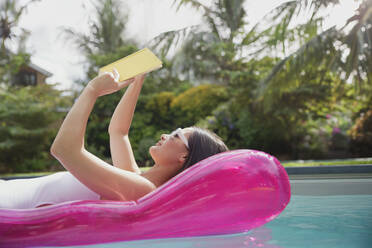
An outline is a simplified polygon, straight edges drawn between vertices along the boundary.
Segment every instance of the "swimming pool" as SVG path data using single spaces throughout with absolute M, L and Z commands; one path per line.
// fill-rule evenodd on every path
M 293 192 L 291 201 L 285 210 L 274 220 L 259 228 L 243 233 L 224 235 L 186 238 L 180 238 L 134 241 L 84 246 L 69 246 L 73 247 L 92 247 L 127 248 L 131 247 L 138 248 L 165 248 L 169 247 L 176 248 L 196 247 L 215 248 L 233 248 L 242 247 L 255 248 L 303 248 L 307 247 L 316 248 L 372 248 L 372 187 L 372 178 L 368 179 L 343 179 L 321 180 L 291 180 Z

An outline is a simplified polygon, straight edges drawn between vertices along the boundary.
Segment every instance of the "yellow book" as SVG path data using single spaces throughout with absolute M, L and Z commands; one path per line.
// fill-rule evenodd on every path
M 113 72 L 113 68 L 116 68 L 120 75 L 119 82 L 121 82 L 131 78 L 137 75 L 150 72 L 158 69 L 162 67 L 162 61 L 153 54 L 148 48 L 144 48 L 112 63 L 101 68 L 100 67 L 99 73 L 108 72 Z

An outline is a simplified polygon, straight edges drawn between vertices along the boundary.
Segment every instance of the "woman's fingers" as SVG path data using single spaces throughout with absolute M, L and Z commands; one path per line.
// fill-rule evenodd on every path
M 114 79 L 118 84 L 118 88 L 121 89 L 138 80 L 141 81 L 143 81 L 145 76 L 146 76 L 146 72 L 145 74 L 138 75 L 134 77 L 121 82 L 119 82 L 120 75 L 116 68 L 113 68 L 113 71 L 110 73 Z
M 130 79 L 122 82 L 120 82 L 118 83 L 119 89 L 121 89 L 125 87 L 133 82 L 134 81 Z
M 116 68 L 113 68 L 113 74 L 115 81 L 119 81 L 120 75 Z
M 135 80 L 138 81 L 143 81 L 145 77 L 147 74 L 148 73 L 145 73 L 135 76 Z
M 125 87 L 134 81 L 134 78 L 131 78 L 122 82 L 119 82 L 120 75 L 116 68 L 113 68 L 113 75 L 116 82 L 118 83 L 119 89 L 121 89 Z

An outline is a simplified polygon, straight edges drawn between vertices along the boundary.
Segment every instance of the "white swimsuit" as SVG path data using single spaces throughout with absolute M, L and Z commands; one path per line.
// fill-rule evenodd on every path
M 79 181 L 68 171 L 62 171 L 64 172 L 59 172 L 49 175 L 36 178 L 24 179 L 16 179 L 5 181 L 0 181 L 0 208 L 23 209 L 34 208 L 43 204 L 55 204 L 68 201 L 81 200 L 99 200 L 101 196 L 91 190 Z

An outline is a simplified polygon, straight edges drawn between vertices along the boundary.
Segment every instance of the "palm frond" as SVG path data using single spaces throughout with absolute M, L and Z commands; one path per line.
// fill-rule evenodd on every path
M 213 1 L 210 8 L 199 1 L 195 0 L 174 0 L 172 6 L 178 3 L 177 8 L 177 12 L 181 6 L 190 6 L 197 10 L 202 10 L 203 17 L 209 25 L 210 30 L 213 32 L 216 37 L 219 37 L 219 40 L 224 40 L 218 28 L 231 31 L 228 40 L 231 41 L 236 34 L 237 30 L 244 25 L 244 17 L 247 15 L 243 7 L 245 0 L 223 0 Z
M 257 29 L 259 25 L 259 23 L 257 23 L 246 33 L 241 43 L 242 46 L 246 46 L 256 42 L 261 36 L 263 34 L 257 34 Z
M 345 62 L 344 69 L 346 72 L 346 78 L 349 78 L 353 71 L 357 76 L 358 88 L 361 89 L 361 82 L 366 79 L 369 84 L 371 84 L 372 64 L 372 4 L 372 0 L 365 0 L 359 7 L 356 12 L 355 15 L 348 19 L 347 23 L 343 26 L 341 30 L 344 30 L 349 24 L 355 23 L 351 30 L 345 37 L 343 41 L 347 46 L 350 50 Z
M 269 27 L 264 30 L 262 33 L 271 34 L 269 39 L 267 41 L 267 47 L 273 47 L 277 48 L 278 45 L 281 44 L 282 50 L 284 55 L 286 52 L 286 47 L 290 46 L 288 43 L 288 34 L 294 31 L 290 30 L 291 26 L 295 19 L 307 12 L 311 13 L 309 20 L 302 24 L 304 30 L 308 28 L 307 26 L 319 26 L 324 18 L 324 16 L 319 16 L 320 10 L 329 6 L 339 3 L 339 0 L 293 0 L 282 3 L 278 6 L 265 15 L 263 19 L 269 24 Z M 295 40 L 303 41 L 301 36 L 297 36 Z
M 318 35 L 302 46 L 295 52 L 278 62 L 268 75 L 264 79 L 260 81 L 257 93 L 258 99 L 269 97 L 275 95 L 279 95 L 284 92 L 288 91 L 299 83 L 295 79 L 303 70 L 305 66 L 310 64 L 310 62 L 331 70 L 334 63 L 339 61 L 340 54 L 336 50 L 333 43 L 339 35 L 335 27 L 332 27 Z M 279 80 L 275 80 L 279 73 L 284 71 L 286 69 L 284 77 Z
M 172 4 L 172 6 L 178 3 L 176 10 L 177 13 L 182 6 L 186 6 L 190 5 L 191 6 L 197 10 L 201 9 L 208 13 L 217 13 L 205 5 L 201 3 L 196 0 L 174 0 Z
M 217 11 L 215 11 L 203 4 L 196 0 L 174 0 L 172 6 L 178 3 L 176 10 L 177 13 L 182 6 L 187 7 L 185 6 L 190 6 L 197 10 L 202 10 L 203 12 L 203 16 L 214 34 L 221 40 L 222 38 L 218 29 L 218 25 L 216 23 L 216 19 L 220 17 L 220 13 Z
M 78 32 L 71 28 L 65 27 L 60 28 L 61 32 L 58 36 L 62 35 L 66 37 L 66 41 L 71 41 L 85 54 L 87 59 L 93 53 L 107 54 L 115 52 L 120 47 L 127 43 L 127 44 L 132 43 L 128 40 L 123 38 L 123 36 L 128 18 L 128 14 L 123 11 L 124 8 L 119 0 L 100 0 L 93 3 L 94 9 L 95 20 L 90 20 L 90 33 L 88 34 Z
M 181 39 L 183 41 L 188 39 L 190 34 L 191 34 L 196 31 L 199 27 L 199 25 L 192 25 L 181 29 L 164 32 L 155 37 L 146 43 L 146 45 L 150 47 L 152 49 L 161 51 L 160 52 L 160 56 L 164 57 L 168 54 L 170 49 L 172 45 L 176 47 Z
M 357 79 L 357 86 L 360 90 L 363 83 L 371 84 L 372 70 L 372 0 L 364 0 L 354 16 L 350 18 L 342 29 L 330 28 L 319 34 L 314 36 L 317 30 L 318 23 L 321 24 L 323 17 L 316 15 L 320 9 L 340 2 L 337 0 L 326 1 L 320 0 L 300 0 L 287 2 L 282 4 L 271 12 L 271 21 L 279 20 L 279 22 L 264 31 L 271 34 L 273 43 L 269 44 L 275 46 L 278 41 L 283 42 L 285 32 L 288 32 L 288 24 L 290 20 L 301 12 L 299 8 L 303 8 L 311 9 L 312 13 L 310 20 L 303 26 L 310 29 L 310 39 L 296 51 L 282 59 L 260 83 L 257 93 L 258 99 L 273 103 L 272 99 L 297 88 L 308 83 L 299 81 L 301 77 L 300 73 L 306 73 L 307 68 L 311 66 L 319 71 L 317 80 L 321 83 L 325 76 L 330 71 L 336 72 L 343 82 L 351 76 Z M 352 29 L 346 35 L 342 32 L 345 27 L 354 22 Z M 298 25 L 298 29 L 304 28 Z M 310 24 L 314 26 L 307 26 Z
M 92 47 L 98 45 L 94 43 L 89 36 L 74 30 L 73 28 L 64 27 L 60 27 L 60 33 L 58 34 L 58 38 L 65 36 L 64 37 L 67 42 L 73 42 L 78 48 L 82 50 L 85 55 L 88 55 L 93 53 L 93 51 Z
M 225 0 L 221 2 L 222 6 L 218 6 L 225 9 L 225 11 L 223 11 L 219 12 L 219 17 L 224 21 L 231 32 L 230 37 L 231 40 L 232 38 L 234 33 L 245 24 L 243 19 L 246 15 L 246 13 L 243 7 L 245 0 Z
M 205 17 L 207 20 L 212 30 L 212 31 L 219 40 L 222 40 L 222 38 L 218 29 L 218 25 L 216 25 L 216 23 L 213 17 L 209 15 L 205 16 Z

